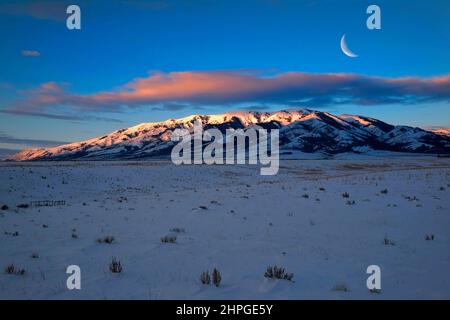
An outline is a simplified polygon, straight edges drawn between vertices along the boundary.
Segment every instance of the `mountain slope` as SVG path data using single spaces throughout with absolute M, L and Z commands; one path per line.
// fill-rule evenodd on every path
M 321 152 L 331 154 L 346 152 L 363 152 L 369 150 L 384 150 L 404 152 L 437 153 L 450 153 L 450 137 L 433 133 L 422 129 L 403 126 L 394 126 L 375 119 L 361 116 L 349 115 L 336 116 L 329 113 L 305 109 L 270 112 L 255 112 L 251 111 L 233 112 L 215 115 L 194 115 L 179 119 L 170 119 L 162 122 L 152 123 L 143 123 L 133 127 L 122 129 L 101 137 L 51 148 L 23 150 L 8 160 L 24 161 L 33 160 L 89 160 L 140 159 L 169 154 L 174 144 L 170 139 L 173 130 L 179 128 L 192 130 L 194 121 L 199 120 L 203 123 L 204 129 L 217 128 L 223 132 L 228 128 L 241 129 L 256 125 L 266 128 L 275 128 L 280 129 L 280 147 L 284 150 L 297 150 L 305 152 Z

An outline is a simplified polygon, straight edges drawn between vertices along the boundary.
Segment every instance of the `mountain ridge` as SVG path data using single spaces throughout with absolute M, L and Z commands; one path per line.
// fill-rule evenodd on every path
M 280 130 L 280 149 L 285 150 L 296 150 L 304 152 L 321 152 L 327 154 L 336 154 L 346 152 L 362 153 L 372 150 L 378 150 L 406 152 L 450 154 L 450 137 L 422 129 L 406 126 L 392 125 L 377 119 L 358 115 L 343 115 L 337 116 L 327 112 L 303 108 L 294 109 L 271 112 L 247 111 L 239 111 L 206 115 L 197 114 L 177 119 L 168 119 L 164 121 L 142 123 L 128 128 L 124 128 L 103 136 L 50 148 L 26 149 L 6 159 L 14 161 L 55 160 L 123 160 L 142 159 L 169 154 L 174 144 L 170 139 L 172 131 L 178 128 L 192 129 L 195 120 L 200 120 L 205 129 L 214 128 L 224 131 L 229 128 L 244 129 L 253 126 L 258 126 L 269 129 L 275 128 Z

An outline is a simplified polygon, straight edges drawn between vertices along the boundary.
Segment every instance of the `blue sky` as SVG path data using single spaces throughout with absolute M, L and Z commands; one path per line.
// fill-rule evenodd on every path
M 419 126 L 450 126 L 450 80 L 450 2 L 446 0 L 424 1 L 377 1 L 249 0 L 235 1 L 209 0 L 173 1 L 71 1 L 81 7 L 83 29 L 70 31 L 66 27 L 65 1 L 2 1 L 0 5 L 0 119 L 0 149 L 20 149 L 24 147 L 85 139 L 139 123 L 179 117 L 194 113 L 216 113 L 253 106 L 266 110 L 273 110 L 300 104 L 335 113 L 352 113 L 372 116 L 391 123 Z M 375 3 L 381 8 L 382 30 L 366 29 L 366 7 Z M 219 83 L 223 82 L 250 87 L 251 95 L 231 86 L 223 93 L 221 88 L 204 86 L 202 82 Z M 338 41 L 346 33 L 347 45 L 360 56 L 351 59 L 342 53 Z M 335 85 L 334 74 L 346 74 L 345 81 Z M 342 96 L 342 89 L 352 87 L 350 96 Z M 149 89 L 159 92 L 156 96 L 147 94 Z M 322 94 L 322 82 L 328 89 Z

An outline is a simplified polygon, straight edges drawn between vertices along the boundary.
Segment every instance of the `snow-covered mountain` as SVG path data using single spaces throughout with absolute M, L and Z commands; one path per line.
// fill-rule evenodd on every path
M 265 128 L 275 128 L 280 129 L 280 146 L 282 150 L 296 150 L 304 152 L 320 152 L 328 154 L 334 154 L 346 152 L 363 153 L 372 150 L 385 150 L 389 151 L 450 154 L 450 137 L 421 129 L 405 126 L 394 126 L 372 118 L 353 115 L 346 115 L 336 116 L 332 114 L 308 109 L 284 110 L 276 112 L 259 112 L 249 111 L 233 112 L 215 115 L 194 115 L 179 119 L 170 119 L 162 122 L 150 123 L 143 123 L 133 127 L 122 129 L 101 137 L 50 148 L 24 150 L 9 158 L 9 160 L 25 161 L 32 160 L 103 160 L 142 159 L 169 154 L 174 144 L 170 139 L 173 130 L 179 128 L 192 129 L 195 120 L 200 120 L 206 129 L 215 127 L 224 132 L 228 128 L 245 128 L 256 125 Z

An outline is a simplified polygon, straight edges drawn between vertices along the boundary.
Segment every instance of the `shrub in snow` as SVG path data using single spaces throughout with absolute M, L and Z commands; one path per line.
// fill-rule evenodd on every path
M 8 265 L 5 269 L 5 273 L 9 274 L 13 274 L 15 269 L 14 265 L 12 264 L 10 265 Z
M 394 246 L 395 244 L 394 242 L 386 237 L 384 239 L 384 245 L 389 245 Z
M 421 201 L 415 196 L 411 197 L 409 196 L 405 196 L 403 197 L 409 201 Z
M 435 236 L 432 234 L 430 235 L 426 235 L 425 240 L 429 241 L 430 240 L 434 240 Z
M 120 261 L 113 257 L 111 263 L 109 264 L 109 268 L 112 273 L 121 273 L 122 271 L 122 267 Z
M 284 280 L 292 281 L 294 274 L 292 273 L 287 273 L 283 267 L 273 266 L 268 266 L 266 271 L 264 275 L 267 278 L 279 279 Z
M 23 275 L 25 274 L 25 270 L 24 269 L 15 267 L 12 263 L 5 268 L 5 273 L 8 274 L 19 275 Z
M 350 196 L 348 192 L 344 192 L 342 195 L 343 198 L 349 198 Z
M 19 232 L 17 231 L 13 232 L 13 233 L 5 231 L 4 233 L 5 235 L 9 235 L 15 237 L 19 236 Z
M 161 238 L 161 242 L 166 243 L 176 243 L 177 237 L 174 235 L 167 235 Z
M 105 236 L 105 237 L 97 239 L 98 244 L 99 243 L 103 243 L 112 244 L 115 240 L 116 239 L 112 236 Z
M 215 267 L 212 273 L 212 277 L 213 283 L 216 287 L 219 287 L 222 277 L 221 279 L 221 274 Z
M 201 283 L 205 285 L 209 285 L 211 282 L 211 278 L 208 271 L 206 271 L 201 273 L 200 278 Z
M 343 283 L 339 283 L 335 285 L 332 289 L 334 291 L 338 291 L 345 292 L 349 291 L 347 285 Z
M 383 194 L 387 194 L 388 193 L 388 189 L 386 188 L 380 191 L 382 195 Z

